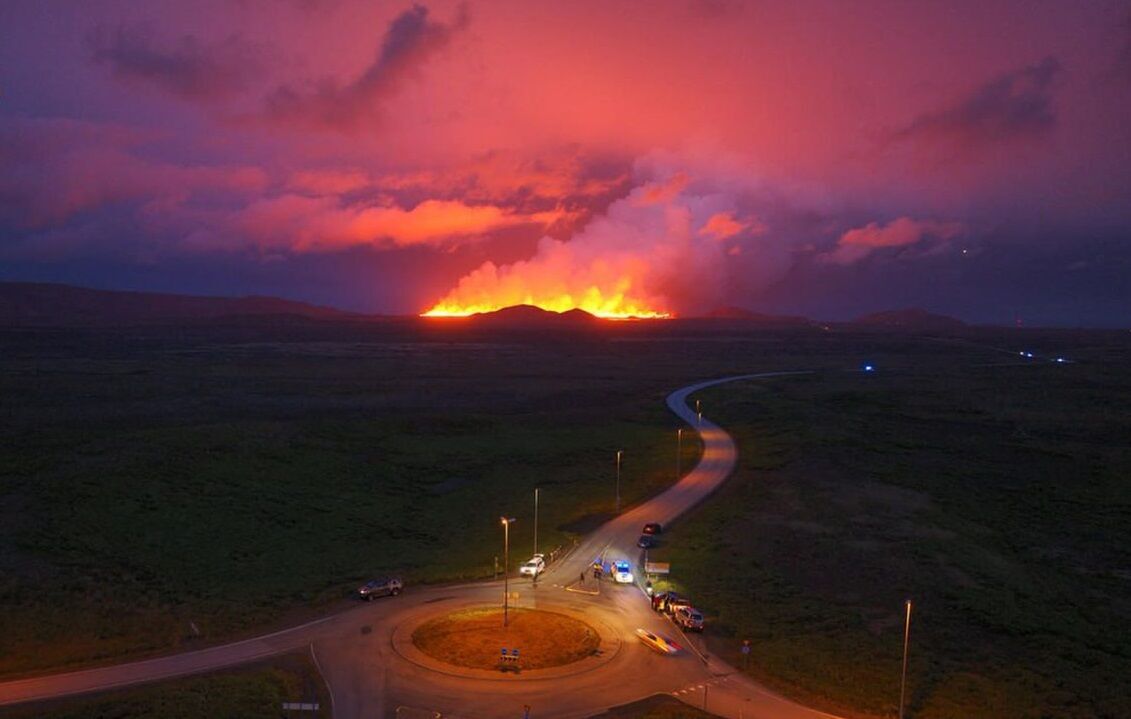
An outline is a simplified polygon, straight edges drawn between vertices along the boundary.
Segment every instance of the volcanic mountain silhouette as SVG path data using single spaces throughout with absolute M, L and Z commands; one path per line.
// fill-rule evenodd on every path
M 580 309 L 572 309 L 561 313 L 550 311 L 531 305 L 522 304 L 507 307 L 494 311 L 472 315 L 471 318 L 477 322 L 499 327 L 560 327 L 564 326 L 577 327 L 589 326 L 601 321 L 595 315 Z
M 851 324 L 861 326 L 934 331 L 948 331 L 959 330 L 967 327 L 966 323 L 956 318 L 944 315 L 931 313 L 921 308 L 906 308 L 906 309 L 882 311 L 861 316 L 853 320 Z
M 0 284 L 0 324 L 11 326 L 53 326 L 57 327 L 124 326 L 168 322 L 203 321 L 234 317 L 295 317 L 318 320 L 338 320 L 365 317 L 360 315 L 326 307 L 272 297 L 210 297 L 143 292 L 100 290 L 60 284 L 11 282 Z
M 778 327 L 791 326 L 806 326 L 812 324 L 811 320 L 803 316 L 781 315 L 775 315 L 760 313 L 736 306 L 727 306 L 714 309 L 703 316 L 704 318 L 718 320 L 734 320 L 744 323 Z

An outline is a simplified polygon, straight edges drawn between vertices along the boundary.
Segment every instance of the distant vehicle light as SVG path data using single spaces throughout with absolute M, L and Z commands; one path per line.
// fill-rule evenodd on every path
M 1067 363 L 1068 361 L 1066 358 L 1062 357 L 1056 357 L 1054 361 L 1057 363 Z
M 863 371 L 866 372 L 873 372 L 875 368 L 872 364 L 866 364 L 864 365 L 863 366 Z

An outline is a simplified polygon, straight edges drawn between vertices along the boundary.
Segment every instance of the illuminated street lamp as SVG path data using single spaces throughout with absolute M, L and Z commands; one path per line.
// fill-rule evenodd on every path
M 899 719 L 904 719 L 905 690 L 908 656 L 909 633 L 912 605 L 911 599 L 909 599 L 905 601 L 905 626 L 900 696 L 899 713 Z
M 517 520 L 514 518 L 501 517 L 500 519 L 504 529 L 504 565 L 503 569 L 504 573 L 504 627 L 508 627 L 509 587 L 509 526 Z
M 620 504 L 620 490 L 619 492 L 620 484 L 621 462 L 623 450 L 618 450 L 616 453 L 616 510 L 619 514 Z

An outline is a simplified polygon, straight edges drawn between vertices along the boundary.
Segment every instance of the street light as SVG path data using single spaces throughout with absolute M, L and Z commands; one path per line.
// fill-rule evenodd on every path
M 504 627 L 508 626 L 509 581 L 509 526 L 517 520 L 514 518 L 501 517 L 500 519 L 504 529 L 504 565 L 503 569 L 504 573 Z
M 909 636 L 912 603 L 910 599 L 905 601 L 906 616 L 905 614 L 905 626 L 902 669 L 899 711 L 899 719 L 904 719 L 905 689 L 907 669 Z
M 534 554 L 538 554 L 538 516 L 539 494 L 539 490 L 537 487 L 534 491 Z
M 620 494 L 619 490 L 620 484 L 621 462 L 623 450 L 618 450 L 616 453 L 616 512 L 619 513 L 620 505 Z
M 676 479 L 679 480 L 681 476 L 681 457 L 682 435 L 682 427 L 677 430 L 677 468 Z

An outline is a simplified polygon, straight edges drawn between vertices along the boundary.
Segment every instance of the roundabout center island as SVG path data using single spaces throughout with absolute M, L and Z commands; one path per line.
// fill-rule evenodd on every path
M 479 607 L 460 610 L 432 618 L 417 626 L 412 633 L 412 642 L 418 650 L 436 661 L 468 669 L 493 670 L 499 667 L 502 648 L 510 652 L 517 649 L 521 658 L 521 668 L 528 670 L 548 669 L 574 663 L 597 654 L 601 642 L 598 631 L 583 621 L 557 612 L 511 607 L 506 628 L 503 619 L 503 609 L 495 607 Z

